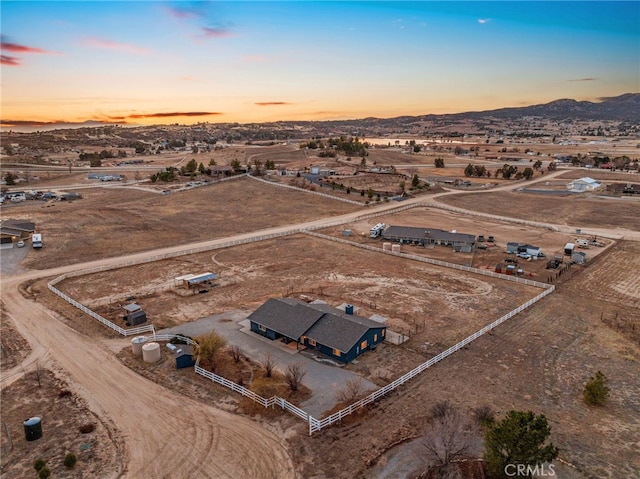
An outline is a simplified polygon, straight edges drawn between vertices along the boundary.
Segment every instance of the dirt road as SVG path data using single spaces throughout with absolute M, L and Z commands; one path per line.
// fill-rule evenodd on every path
M 137 479 L 142 477 L 175 478 L 295 478 L 294 467 L 282 440 L 256 423 L 189 399 L 141 377 L 120 363 L 106 347 L 72 330 L 39 305 L 24 298 L 16 288 L 24 278 L 18 277 L 3 281 L 3 297 L 8 313 L 14 321 L 18 330 L 33 346 L 35 355 L 63 369 L 80 395 L 86 399 L 91 409 L 113 427 L 124 441 L 125 447 L 121 457 L 122 469 L 110 476 Z M 48 359 L 42 355 L 47 349 L 50 353 Z

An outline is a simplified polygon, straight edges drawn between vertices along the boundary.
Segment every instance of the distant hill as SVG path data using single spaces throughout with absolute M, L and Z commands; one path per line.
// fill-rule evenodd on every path
M 571 99 L 562 99 L 553 101 L 549 103 L 515 108 L 504 108 L 488 111 L 460 113 L 446 116 L 461 118 L 471 118 L 475 119 L 485 117 L 512 119 L 528 116 L 542 117 L 557 120 L 569 119 L 584 120 L 621 120 L 640 121 L 640 93 L 628 93 L 615 97 L 603 98 L 601 102 L 578 101 Z

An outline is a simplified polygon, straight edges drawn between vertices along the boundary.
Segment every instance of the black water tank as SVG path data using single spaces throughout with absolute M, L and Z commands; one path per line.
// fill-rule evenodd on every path
M 42 425 L 40 417 L 33 417 L 24 421 L 24 427 L 26 439 L 28 441 L 33 441 L 38 439 L 42 437 Z

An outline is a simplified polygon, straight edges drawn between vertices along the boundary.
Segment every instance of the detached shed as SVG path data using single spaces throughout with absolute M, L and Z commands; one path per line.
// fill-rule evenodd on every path
M 586 253 L 579 251 L 581 252 L 574 252 L 572 255 L 572 262 L 576 264 L 580 264 L 581 265 L 586 264 L 587 259 L 586 257 Z

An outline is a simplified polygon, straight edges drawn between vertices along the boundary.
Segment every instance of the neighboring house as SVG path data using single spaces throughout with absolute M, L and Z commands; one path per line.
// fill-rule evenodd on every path
M 310 304 L 291 298 L 272 299 L 267 301 L 249 316 L 251 330 L 272 340 L 280 339 L 287 343 L 293 342 L 318 351 L 341 362 L 348 363 L 366 351 L 372 349 L 385 339 L 386 327 L 380 323 L 348 313 L 325 304 Z
M 35 232 L 35 223 L 27 221 L 15 219 L 5 219 L 0 221 L 0 237 L 10 239 L 9 243 L 14 240 L 27 239 Z
M 601 183 L 589 177 L 582 177 L 584 178 L 577 179 L 567 184 L 567 189 L 574 191 L 589 191 L 597 189 L 601 186 Z
M 430 245 L 452 246 L 456 251 L 471 252 L 476 240 L 476 236 L 468 234 L 453 232 L 449 232 L 444 230 L 429 228 L 408 227 L 400 226 L 389 226 L 382 234 L 383 239 L 391 241 L 397 241 L 401 243 L 414 244 L 425 246 Z

